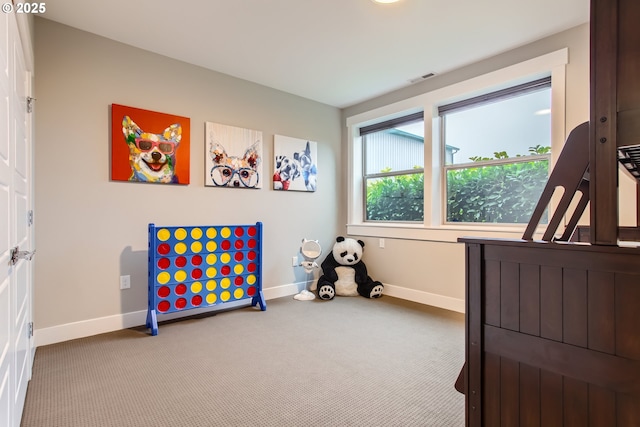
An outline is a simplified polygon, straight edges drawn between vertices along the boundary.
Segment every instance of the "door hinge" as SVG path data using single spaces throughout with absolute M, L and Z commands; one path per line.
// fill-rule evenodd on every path
M 33 322 L 29 322 L 28 325 L 27 337 L 29 340 L 32 336 L 33 338 Z
M 31 113 L 33 110 L 33 106 L 36 99 L 32 97 L 28 96 L 26 99 L 27 103 L 27 113 Z
M 34 219 L 34 215 L 33 210 L 29 210 L 27 214 L 27 222 L 28 226 L 29 226 L 33 225 Z

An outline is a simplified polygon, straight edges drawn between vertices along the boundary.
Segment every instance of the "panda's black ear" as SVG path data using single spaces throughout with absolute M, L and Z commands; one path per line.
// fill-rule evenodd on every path
M 346 239 L 342 236 L 338 236 L 336 239 L 336 242 L 341 242 L 345 240 Z
M 362 240 L 358 240 L 358 242 L 360 245 L 360 246 L 364 248 L 365 244 Z

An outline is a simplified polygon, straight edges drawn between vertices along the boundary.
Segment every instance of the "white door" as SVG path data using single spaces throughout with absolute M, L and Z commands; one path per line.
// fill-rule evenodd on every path
M 30 90 L 30 76 L 27 72 L 14 13 L 1 13 L 0 18 L 0 212 L 2 220 L 0 224 L 0 426 L 19 427 L 32 365 L 33 353 L 31 334 L 32 317 L 31 310 L 31 294 L 32 272 L 31 262 L 26 259 L 33 246 L 31 220 L 32 198 L 31 178 L 32 174 L 31 119 L 27 111 L 27 97 Z M 18 256 L 13 257 L 16 247 Z

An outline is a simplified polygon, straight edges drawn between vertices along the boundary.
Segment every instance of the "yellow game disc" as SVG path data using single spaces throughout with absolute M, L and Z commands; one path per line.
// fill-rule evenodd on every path
M 216 290 L 217 284 L 215 280 L 209 280 L 206 285 L 206 289 L 210 291 Z
M 225 252 L 226 253 L 221 254 L 220 259 L 222 263 L 227 264 L 231 260 L 231 256 L 230 254 Z
M 174 235 L 177 240 L 184 240 L 187 236 L 187 231 L 183 228 L 178 228 L 177 230 L 176 228 Z
M 178 270 L 174 275 L 174 277 L 175 281 L 179 282 L 183 282 L 187 277 L 187 273 L 183 270 Z
M 229 287 L 231 284 L 231 282 L 229 278 L 223 278 L 220 283 L 222 288 L 225 289 L 229 288 Z
M 187 251 L 187 247 L 185 243 L 181 242 L 178 242 L 174 247 L 175 252 L 178 254 L 183 254 Z
M 162 241 L 166 241 L 170 238 L 170 234 L 169 230 L 165 229 L 161 229 L 157 231 L 157 236 L 158 240 Z
M 201 252 L 202 248 L 202 243 L 198 241 L 196 241 L 191 244 L 191 252 L 196 253 L 197 253 Z
M 253 285 L 256 281 L 256 276 L 254 275 L 251 275 L 247 276 L 246 280 L 249 285 Z
M 220 294 L 220 296 L 221 300 L 225 302 L 229 300 L 231 296 L 230 292 L 229 291 L 225 291 Z
M 165 271 L 158 274 L 157 278 L 157 282 L 161 284 L 165 284 L 168 283 L 171 277 L 169 273 Z
M 203 288 L 203 287 L 201 282 L 193 282 L 191 286 L 191 292 L 195 294 L 197 294 L 201 292 Z
M 241 299 L 243 297 L 244 293 L 243 289 L 239 288 L 234 291 L 234 298 L 237 299 Z
M 217 270 L 215 267 L 211 267 L 206 270 L 206 275 L 208 278 L 212 278 L 216 276 L 217 274 Z
M 222 237 L 226 239 L 226 238 L 230 237 L 231 233 L 231 229 L 227 227 L 223 227 L 225 228 L 222 228 L 221 233 L 220 233 Z
M 197 240 L 201 238 L 203 234 L 202 230 L 201 229 L 196 227 L 192 229 L 190 234 L 191 234 L 192 239 Z
M 209 304 L 213 304 L 216 302 L 217 298 L 216 294 L 212 293 L 211 293 L 206 296 L 206 302 Z
M 212 239 L 216 237 L 217 236 L 217 232 L 215 228 L 211 227 L 206 230 L 206 236 L 210 239 Z
M 241 275 L 244 270 L 244 268 L 242 264 L 236 264 L 234 267 L 234 271 L 236 275 Z
M 212 252 L 216 251 L 217 247 L 217 245 L 215 241 L 208 241 L 206 244 L 206 248 L 208 252 Z

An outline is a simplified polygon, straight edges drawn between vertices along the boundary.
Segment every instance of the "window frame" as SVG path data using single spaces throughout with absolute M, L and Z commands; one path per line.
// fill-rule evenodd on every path
M 565 79 L 568 60 L 568 47 L 547 54 L 410 98 L 346 118 L 347 134 L 347 234 L 356 235 L 430 241 L 455 242 L 462 236 L 520 238 L 527 224 L 483 224 L 479 223 L 445 224 L 443 220 L 443 199 L 444 195 L 443 162 L 444 155 L 441 151 L 439 106 L 495 91 L 546 76 L 551 75 L 552 106 L 551 123 L 551 171 L 566 139 L 565 121 L 566 87 Z M 424 157 L 425 205 L 423 222 L 407 223 L 365 221 L 364 208 L 363 149 L 359 129 L 386 120 L 397 118 L 424 111 L 424 136 L 425 152 Z
M 367 219 L 367 196 L 368 180 L 381 178 L 403 176 L 418 174 L 424 174 L 424 168 L 416 168 L 385 172 L 367 173 L 367 149 L 366 136 L 372 134 L 407 124 L 425 121 L 422 112 L 407 115 L 390 120 L 380 122 L 368 127 L 360 127 L 358 131 L 362 141 L 363 182 L 362 188 L 363 206 L 363 216 L 362 221 L 367 224 L 374 223 L 380 223 L 391 224 L 402 223 L 411 224 L 422 223 L 422 221 L 397 221 Z
M 442 105 L 438 107 L 439 122 L 441 131 L 439 135 L 441 150 L 446 146 L 446 116 L 451 113 L 485 105 L 489 103 L 496 103 L 511 99 L 544 89 L 552 90 L 552 79 L 549 75 L 540 79 L 536 79 L 522 84 L 512 86 L 501 90 L 490 92 L 485 95 L 468 98 L 456 103 Z M 443 225 L 460 224 L 459 222 L 447 221 L 448 202 L 447 183 L 447 175 L 449 171 L 456 170 L 497 166 L 508 165 L 525 162 L 540 161 L 547 161 L 551 168 L 551 153 L 545 154 L 522 155 L 498 159 L 471 161 L 470 162 L 446 164 L 446 153 L 442 151 L 442 178 L 443 182 L 441 199 L 442 203 L 442 221 Z M 496 223 L 468 222 L 472 224 L 484 227 Z M 503 225 L 517 225 L 506 223 L 499 223 Z M 504 148 L 510 151 L 509 146 Z

